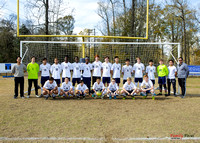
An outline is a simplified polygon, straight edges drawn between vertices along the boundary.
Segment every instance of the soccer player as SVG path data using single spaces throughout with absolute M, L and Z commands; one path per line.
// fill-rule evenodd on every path
M 119 57 L 117 56 L 115 56 L 115 62 L 112 66 L 111 70 L 113 77 L 118 85 L 119 87 L 120 82 L 120 78 L 121 64 L 119 64 Z
M 110 80 L 111 74 L 110 76 L 112 65 L 109 61 L 109 57 L 107 56 L 105 57 L 105 61 L 102 65 L 103 74 L 102 79 L 102 80 L 104 84 L 104 86 L 108 86 L 110 82 Z
M 48 97 L 51 97 L 52 96 L 54 100 L 55 98 L 58 93 L 58 88 L 56 83 L 53 77 L 50 77 L 50 79 L 46 81 L 43 87 L 43 94 L 45 97 L 47 101 Z
M 128 77 L 131 77 L 133 69 L 133 68 L 130 64 L 130 60 L 128 59 L 126 59 L 125 63 L 127 64 L 122 67 L 123 80 L 123 84 L 125 84 L 125 82 L 126 82 Z
M 64 97 L 66 97 L 68 94 L 68 96 L 73 95 L 74 91 L 73 93 L 73 87 L 71 82 L 70 82 L 68 77 L 66 77 L 64 82 L 63 82 L 61 86 L 61 90 L 60 95 Z
M 71 76 L 71 66 L 72 66 L 70 62 L 68 60 L 69 58 L 67 54 L 64 59 L 64 62 L 61 63 L 62 73 L 62 82 L 64 82 L 66 77 L 69 79 L 70 82 Z
M 101 79 L 101 73 L 102 63 L 103 62 L 99 61 L 99 55 L 96 55 L 95 58 L 95 60 L 92 65 L 93 67 L 93 74 L 92 81 L 94 86 L 94 82 L 95 83 L 97 78 Z
M 17 64 L 16 64 L 12 67 L 11 71 L 14 75 L 15 87 L 15 93 L 14 98 L 15 100 L 18 96 L 18 86 L 20 83 L 20 94 L 21 98 L 25 99 L 24 98 L 24 72 L 28 71 L 27 70 L 25 65 L 21 63 L 21 57 L 17 57 Z
M 123 86 L 123 90 L 122 88 L 121 93 L 123 95 L 123 99 L 126 99 L 126 94 L 128 96 L 132 96 L 132 99 L 135 99 L 134 95 L 135 96 L 138 92 L 139 94 L 139 91 L 135 85 L 132 81 L 130 77 L 129 78 L 128 76 L 127 81 Z
M 54 60 L 54 64 L 52 65 L 50 70 L 52 74 L 52 76 L 57 84 L 58 88 L 58 91 L 60 91 L 60 87 L 59 89 L 61 81 L 60 78 L 61 70 L 62 72 L 61 66 L 58 62 L 58 60 L 56 57 Z
M 158 95 L 162 95 L 162 85 L 164 85 L 165 92 L 165 96 L 167 96 L 166 80 L 166 76 L 167 76 L 169 72 L 168 73 L 168 69 L 166 65 L 164 65 L 164 60 L 162 59 L 160 59 L 159 64 L 160 64 L 157 68 L 158 77 L 158 81 L 160 92 Z
M 99 92 L 101 95 L 102 100 L 103 98 L 105 93 L 105 89 L 104 85 L 101 81 L 100 78 L 97 78 L 96 81 L 93 86 L 93 90 L 94 94 L 92 96 L 93 98 L 94 96 L 95 100 Z
M 75 61 L 72 65 L 73 74 L 72 79 L 73 86 L 75 86 L 76 82 L 78 85 L 81 79 L 81 74 L 82 66 L 80 62 L 79 64 L 79 59 L 77 55 L 74 59 L 75 59 Z
M 31 59 L 31 64 L 30 62 L 27 66 L 28 78 L 28 93 L 27 98 L 31 97 L 30 96 L 32 86 L 32 82 L 34 82 L 35 92 L 36 97 L 41 97 L 39 96 L 38 95 L 38 74 L 40 69 L 39 66 L 35 61 L 35 57 L 33 56 Z
M 188 64 L 187 66 L 187 64 L 183 62 L 183 58 L 181 57 L 179 57 L 179 63 L 177 67 L 178 71 L 178 80 L 179 86 L 180 86 L 182 91 L 182 95 L 181 98 L 184 98 L 186 94 L 186 80 L 189 74 Z
M 142 93 L 143 98 L 146 98 L 149 93 L 153 94 L 152 95 L 152 99 L 155 100 L 155 98 L 156 94 L 155 94 L 153 82 L 149 79 L 148 75 L 144 75 L 144 77 L 143 81 L 141 85 L 141 91 L 142 89 L 141 95 Z
M 145 68 L 143 63 L 141 63 L 141 59 L 139 56 L 137 59 L 136 57 L 137 63 L 134 64 L 133 68 L 133 72 L 135 75 L 134 74 L 135 78 L 135 81 L 134 79 L 135 85 L 137 87 L 139 81 L 139 89 L 141 86 L 141 84 L 143 80 L 143 75 Z
M 168 69 L 169 72 L 167 80 L 168 86 L 168 96 L 170 96 L 171 84 L 172 84 L 175 98 L 176 96 L 176 83 L 177 69 L 174 65 L 174 61 L 173 60 L 169 60 L 169 64 Z
M 85 97 L 89 92 L 89 90 L 87 86 L 85 85 L 83 79 L 82 81 L 81 79 L 80 84 L 77 85 L 76 90 L 76 94 L 78 99 L 80 99 L 80 96 L 83 96 L 83 99 L 85 99 Z
M 89 57 L 86 56 L 85 61 L 86 62 L 82 64 L 83 79 L 84 83 L 85 83 L 89 90 L 89 94 L 90 93 L 91 85 L 91 77 L 92 65 L 93 64 L 89 63 Z
M 107 89 L 107 94 L 109 95 L 109 99 L 112 99 L 113 96 L 115 100 L 116 98 L 116 96 L 119 95 L 119 87 L 115 81 L 115 80 L 113 77 L 112 80 Z
M 43 89 L 43 87 L 46 81 L 49 80 L 50 76 L 50 70 L 51 66 L 48 62 L 47 64 L 47 58 L 45 58 L 42 60 L 42 64 L 40 65 L 41 79 L 41 93 L 40 97 L 42 97 Z
M 146 67 L 146 73 L 148 76 L 149 80 L 151 80 L 154 86 L 155 84 L 155 78 L 156 68 L 153 64 L 153 60 L 150 60 L 149 62 L 149 66 Z

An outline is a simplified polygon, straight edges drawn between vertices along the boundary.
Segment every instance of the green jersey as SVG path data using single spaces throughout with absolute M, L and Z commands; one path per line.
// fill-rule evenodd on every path
M 167 76 L 169 72 L 167 66 L 163 64 L 164 65 L 159 65 L 157 68 L 158 77 L 162 77 Z
M 39 65 L 36 63 L 32 64 L 34 63 L 30 63 L 27 65 L 28 79 L 38 79 Z

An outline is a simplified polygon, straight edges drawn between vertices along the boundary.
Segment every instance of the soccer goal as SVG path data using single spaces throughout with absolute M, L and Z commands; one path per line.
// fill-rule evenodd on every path
M 158 42 L 75 42 L 55 41 L 20 41 L 20 55 L 22 58 L 22 62 L 26 64 L 30 62 L 30 57 L 35 56 L 39 64 L 45 56 L 47 57 L 49 63 L 53 63 L 54 58 L 57 57 L 60 63 L 64 60 L 64 56 L 67 55 L 69 56 L 69 61 L 74 63 L 74 57 L 77 56 L 80 58 L 85 58 L 85 56 L 90 57 L 90 62 L 94 62 L 94 57 L 97 53 L 100 57 L 100 59 L 103 63 L 105 56 L 109 56 L 111 64 L 114 60 L 114 56 L 118 56 L 121 64 L 124 64 L 126 59 L 130 59 L 131 64 L 134 64 L 136 57 L 140 57 L 145 66 L 148 66 L 149 60 L 153 60 L 155 65 L 157 66 L 160 58 L 164 59 L 166 65 L 169 59 L 174 59 L 175 63 L 177 63 L 177 60 L 180 55 L 181 51 L 181 47 L 180 43 L 172 43 L 164 42 L 166 43 Z

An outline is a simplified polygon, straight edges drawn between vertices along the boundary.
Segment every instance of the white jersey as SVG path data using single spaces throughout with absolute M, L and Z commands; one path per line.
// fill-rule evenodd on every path
M 70 62 L 66 63 L 67 62 L 63 62 L 61 65 L 62 69 L 62 77 L 64 78 L 69 77 L 67 78 L 71 78 L 71 74 L 72 66 Z
M 125 84 L 123 86 L 124 89 L 128 91 L 135 90 L 137 88 L 133 82 L 132 81 L 129 85 L 128 82 L 125 82 Z
M 117 84 L 118 83 L 114 83 L 114 84 L 111 82 L 108 87 L 109 90 L 111 91 L 115 91 L 119 89 L 119 88 Z
M 83 63 L 82 66 L 83 73 L 83 77 L 91 77 L 92 64 L 88 63 L 89 64 Z
M 55 63 L 51 66 L 51 70 L 50 70 L 52 74 L 52 77 L 55 79 L 60 79 L 60 75 L 62 70 L 61 67 L 61 65 L 59 64 L 55 64 Z
M 62 84 L 61 89 L 65 91 L 69 91 L 72 87 L 73 88 L 72 84 L 69 80 L 68 83 L 64 82 Z
M 79 91 L 83 92 L 88 89 L 88 88 L 84 83 L 82 87 L 81 84 L 78 84 L 76 88 L 76 90 L 81 90 Z
M 168 68 L 169 74 L 168 75 L 168 79 L 175 79 L 175 73 L 177 72 L 177 68 L 174 66 L 169 66 Z
M 103 77 L 111 77 L 110 73 L 112 66 L 112 64 L 108 62 L 109 63 L 104 62 L 102 65 L 103 73 Z
M 41 76 L 45 77 L 50 76 L 50 71 L 51 65 L 48 63 L 45 64 L 47 65 L 41 64 L 40 66 Z
M 147 83 L 144 79 L 141 85 L 141 87 L 146 88 L 147 89 L 152 87 L 153 85 L 152 81 L 150 80 L 149 79 Z
M 82 67 L 81 63 L 74 63 L 72 64 L 73 76 L 71 77 L 76 78 L 81 78 L 81 73 Z
M 156 73 L 156 69 L 155 66 L 147 66 L 146 69 L 146 73 L 148 73 L 148 76 L 150 80 L 155 80 L 155 75 L 154 74 Z
M 130 64 L 129 66 L 125 65 L 122 67 L 122 72 L 124 73 L 123 78 L 125 80 L 129 77 L 131 77 L 131 74 L 133 70 L 133 68 Z
M 98 84 L 96 81 L 93 86 L 93 88 L 95 91 L 102 90 L 105 88 L 103 83 L 101 82 Z
M 120 78 L 121 64 L 117 63 L 119 64 L 114 63 L 112 66 L 111 70 L 113 71 L 113 78 Z
M 51 90 L 55 88 L 56 86 L 57 88 L 57 85 L 55 81 L 54 80 L 52 84 L 50 84 L 49 80 L 47 80 L 44 85 L 43 87 L 46 89 Z
M 138 64 L 137 62 L 135 65 L 134 63 L 133 69 L 135 72 L 135 78 L 143 78 L 143 70 L 145 70 L 144 64 L 142 63 Z
M 96 62 L 97 61 L 93 62 L 92 67 L 93 65 L 93 76 L 101 77 L 101 73 L 102 63 L 100 61 Z

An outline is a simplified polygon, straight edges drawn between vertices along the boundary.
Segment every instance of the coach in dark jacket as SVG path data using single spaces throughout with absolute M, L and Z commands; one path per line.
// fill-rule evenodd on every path
M 27 71 L 26 67 L 25 65 L 21 63 L 21 57 L 17 57 L 17 64 L 16 64 L 13 66 L 11 71 L 14 75 L 15 79 L 14 78 L 15 84 L 15 93 L 14 98 L 15 100 L 18 96 L 18 86 L 20 83 L 20 94 L 21 98 L 24 98 L 24 72 Z
M 181 57 L 179 57 L 179 63 L 177 67 L 178 71 L 178 81 L 179 85 L 181 88 L 182 93 L 181 97 L 184 98 L 186 94 L 186 80 L 189 74 L 189 69 L 187 64 L 183 62 L 183 58 Z

